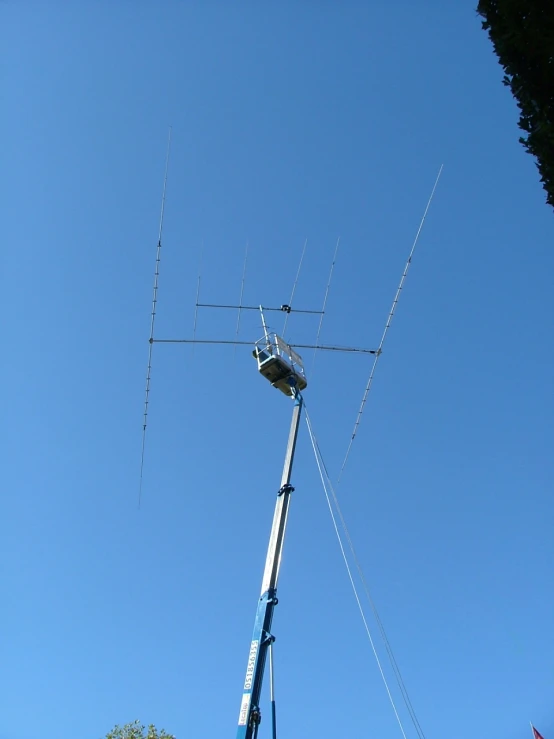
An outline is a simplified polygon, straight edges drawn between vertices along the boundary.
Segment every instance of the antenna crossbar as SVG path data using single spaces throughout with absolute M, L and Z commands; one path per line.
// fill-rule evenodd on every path
M 284 312 L 288 314 L 292 312 L 299 313 L 319 315 L 323 315 L 323 311 L 307 310 L 293 309 L 289 304 L 284 304 L 279 307 L 266 307 L 262 306 L 263 311 L 268 311 Z M 259 311 L 261 306 L 228 305 L 196 303 L 196 307 L 216 308 L 240 310 L 252 310 Z
M 288 345 L 295 349 L 315 349 L 323 351 L 331 351 L 347 353 L 356 353 L 377 355 L 381 350 L 355 347 L 349 347 L 322 345 L 311 345 L 292 343 Z M 151 343 L 173 343 L 196 344 L 227 345 L 243 345 L 252 346 L 253 342 L 249 341 L 223 340 L 180 339 L 179 339 L 150 339 Z

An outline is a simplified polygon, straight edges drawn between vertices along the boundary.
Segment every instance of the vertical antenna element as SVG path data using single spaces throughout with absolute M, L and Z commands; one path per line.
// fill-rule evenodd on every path
M 148 359 L 146 376 L 145 399 L 143 419 L 143 427 L 141 456 L 139 489 L 138 506 L 140 509 L 142 489 L 146 434 L 148 411 L 151 377 L 152 355 L 154 339 L 154 331 L 157 303 L 157 299 L 162 240 L 168 169 L 171 141 L 171 134 L 172 130 L 170 125 L 169 129 L 162 196 L 158 238 L 156 256 L 153 289 L 153 294 L 150 329 Z
M 197 319 L 198 311 L 199 299 L 201 283 L 201 276 L 202 264 L 204 248 L 204 241 L 202 240 L 200 253 L 199 264 L 199 271 L 198 275 L 196 296 L 193 329 L 193 341 L 196 337 Z M 192 355 L 194 358 L 194 343 L 192 349 Z
M 263 308 L 261 304 L 259 307 L 261 316 L 261 320 L 264 332 L 265 340 L 266 338 L 266 342 L 269 346 L 270 342 L 270 339 L 268 330 L 263 312 Z
M 324 297 L 323 304 L 316 337 L 315 346 L 319 346 L 319 342 L 322 325 L 332 278 L 339 247 L 340 243 L 340 237 L 338 237 L 334 253 Z M 315 349 L 313 356 L 311 374 L 313 371 L 317 349 Z
M 249 244 L 247 241 L 246 245 L 242 276 L 240 292 L 237 320 L 235 338 L 238 340 L 240 326 L 241 312 L 245 281 L 246 272 L 248 255 Z M 234 355 L 236 352 L 236 344 L 234 350 Z
M 293 300 L 301 269 L 307 245 L 307 240 L 306 238 L 303 248 L 298 268 L 292 290 L 290 299 L 288 304 L 291 308 L 293 304 Z M 285 316 L 284 324 L 283 326 L 282 337 L 285 338 L 285 332 L 287 324 L 289 313 L 287 312 Z
M 343 463 L 339 474 L 338 481 L 340 481 L 342 475 L 350 453 L 352 445 L 358 429 L 367 399 L 373 380 L 377 364 L 381 355 L 383 346 L 392 321 L 397 304 L 406 279 L 415 249 L 437 186 L 443 169 L 443 165 L 441 165 L 425 209 L 414 240 L 398 287 L 390 310 L 387 319 L 378 349 L 377 349 L 370 374 L 356 419 L 351 437 Z

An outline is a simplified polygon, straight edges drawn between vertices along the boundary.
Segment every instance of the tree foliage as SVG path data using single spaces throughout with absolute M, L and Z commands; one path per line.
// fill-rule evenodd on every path
M 173 735 L 166 733 L 163 729 L 159 731 L 152 725 L 146 727 L 137 720 L 123 726 L 116 726 L 106 735 L 106 739 L 176 739 Z
M 509 86 L 520 110 L 519 128 L 525 133 L 520 139 L 527 152 L 535 156 L 542 183 L 547 194 L 547 202 L 554 207 L 554 0 L 479 0 L 477 12 L 483 19 L 482 26 L 488 33 L 499 61 L 505 71 L 504 84 Z

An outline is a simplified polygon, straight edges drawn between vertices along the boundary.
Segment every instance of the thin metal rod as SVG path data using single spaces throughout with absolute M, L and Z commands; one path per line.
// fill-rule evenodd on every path
M 238 339 L 239 334 L 242 304 L 243 297 L 248 255 L 248 249 L 249 245 L 247 241 L 246 245 L 242 276 L 240 293 L 237 320 L 235 338 Z
M 381 339 L 364 392 L 361 404 L 356 419 L 350 440 L 341 468 L 337 482 L 340 482 L 346 464 L 359 426 L 364 409 L 372 384 L 377 364 L 388 332 L 405 282 L 415 249 L 437 186 L 443 169 L 443 165 L 441 165 L 421 220 L 414 240 L 398 287 L 390 310 L 387 319 Z
M 262 306 L 260 305 L 259 307 L 261 318 L 262 325 L 266 341 L 269 345 L 270 339 L 268 329 L 266 324 Z
M 269 673 L 270 685 L 269 683 L 270 691 L 270 699 L 273 703 L 274 699 L 274 678 L 273 655 L 273 642 L 270 642 L 268 651 L 269 653 Z
M 329 275 L 324 296 L 322 310 L 317 332 L 315 344 L 318 346 L 322 327 L 322 324 L 324 316 L 329 292 L 334 269 L 340 242 L 340 236 L 337 240 Z M 315 363 L 316 351 L 314 353 L 312 361 L 311 374 L 313 373 Z
M 288 306 L 292 306 L 294 297 L 302 265 L 304 257 L 306 250 L 308 240 L 306 238 L 303 248 L 295 279 L 292 290 L 291 295 Z M 283 338 L 285 337 L 285 333 L 289 316 L 289 312 L 287 312 L 284 323 L 282 333 Z
M 199 269 L 197 283 L 197 287 L 196 296 L 194 317 L 193 328 L 193 339 L 196 335 L 197 322 L 198 306 L 198 301 L 200 292 L 201 282 L 201 277 L 202 263 L 204 247 L 204 241 L 202 241 L 201 246 L 199 262 Z
M 211 304 L 202 304 L 197 302 L 195 307 L 218 308 L 229 309 L 252 310 L 259 311 L 260 306 L 229 305 Z M 299 313 L 318 315 L 322 315 L 322 311 L 292 309 L 291 307 L 290 312 Z M 288 308 L 291 306 L 286 306 L 286 311 L 284 307 L 263 307 L 263 311 L 272 311 L 289 313 Z
M 157 245 L 153 289 L 149 344 L 146 378 L 145 397 L 143 420 L 143 428 L 141 452 L 140 474 L 139 487 L 138 506 L 140 509 L 142 491 L 144 460 L 149 398 L 151 379 L 152 357 L 154 339 L 153 338 L 156 314 L 159 276 L 159 269 L 161 257 L 162 237 L 164 217 L 167 182 L 172 129 L 169 127 L 167 148 L 160 215 L 158 239 Z
M 271 641 L 269 645 L 269 662 L 270 684 L 270 696 L 272 719 L 272 739 L 276 739 L 277 735 L 276 722 L 276 706 L 275 702 L 274 681 L 274 674 L 273 651 L 273 641 Z
M 253 342 L 247 341 L 223 340 L 178 339 L 153 339 L 153 343 L 175 343 L 217 345 L 245 345 L 252 346 Z M 292 348 L 313 349 L 324 351 L 332 351 L 348 353 L 353 353 L 370 354 L 375 355 L 378 350 L 352 347 L 347 347 L 320 345 L 308 345 L 295 343 L 288 345 Z

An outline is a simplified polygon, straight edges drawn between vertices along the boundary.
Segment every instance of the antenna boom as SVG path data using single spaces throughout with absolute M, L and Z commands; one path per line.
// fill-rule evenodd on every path
M 311 349 L 325 351 L 331 351 L 347 353 L 355 353 L 377 355 L 380 353 L 379 349 L 372 349 L 353 347 L 348 347 L 321 345 L 311 345 L 292 343 L 288 345 L 292 348 Z M 212 340 L 190 339 L 151 339 L 152 343 L 174 343 L 195 344 L 218 345 L 245 345 L 250 346 L 254 343 L 249 341 L 225 340 Z
M 262 307 L 263 311 L 272 311 L 290 313 L 292 312 L 297 313 L 311 314 L 318 315 L 322 315 L 323 311 L 308 310 L 294 309 L 290 307 L 290 305 L 284 304 L 279 307 Z M 215 308 L 241 310 L 246 310 L 259 311 L 261 306 L 228 305 L 216 304 L 204 304 L 196 303 L 196 307 Z

